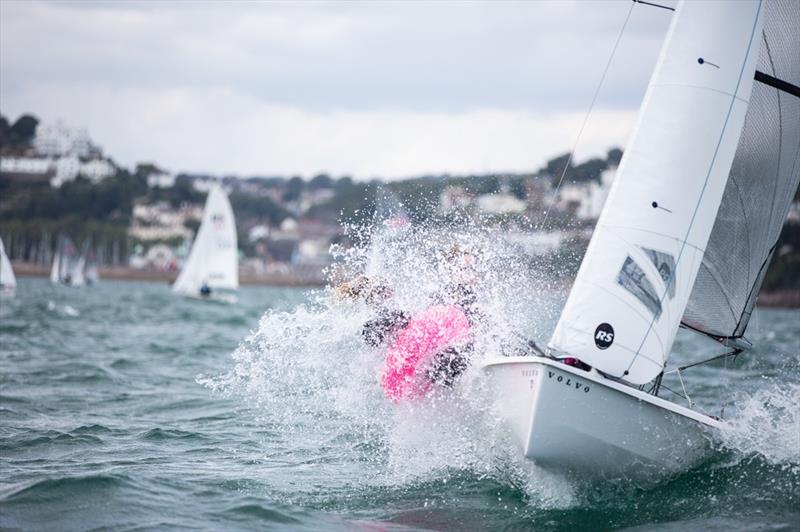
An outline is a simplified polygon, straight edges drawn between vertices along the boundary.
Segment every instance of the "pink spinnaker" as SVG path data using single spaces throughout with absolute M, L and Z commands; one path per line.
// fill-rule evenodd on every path
M 413 317 L 406 327 L 399 331 L 389 347 L 381 383 L 386 395 L 396 403 L 404 399 L 415 399 L 424 396 L 430 387 L 430 382 L 424 374 L 433 356 L 447 347 L 465 342 L 469 339 L 470 331 L 469 321 L 461 309 L 452 305 L 439 305 L 430 307 Z

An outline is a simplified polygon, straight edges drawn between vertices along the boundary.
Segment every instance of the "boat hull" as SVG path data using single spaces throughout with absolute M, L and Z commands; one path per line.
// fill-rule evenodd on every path
M 234 304 L 238 303 L 238 298 L 235 293 L 227 292 L 217 292 L 207 296 L 203 296 L 198 293 L 193 293 L 191 294 L 178 292 L 178 294 L 189 299 L 193 299 L 203 301 L 222 304 Z
M 636 473 L 674 472 L 687 469 L 709 451 L 711 434 L 720 423 L 712 418 L 605 378 L 595 372 L 587 372 L 544 357 L 509 357 L 488 362 L 484 368 L 495 391 L 499 412 L 509 423 L 513 436 L 526 456 L 541 466 L 607 476 L 629 475 Z

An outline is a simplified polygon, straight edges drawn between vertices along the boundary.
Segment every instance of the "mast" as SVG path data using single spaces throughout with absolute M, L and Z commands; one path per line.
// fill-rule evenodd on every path
M 646 94 L 633 135 L 622 158 L 619 170 L 566 304 L 549 345 L 554 354 L 578 358 L 610 376 L 635 384 L 646 384 L 663 370 L 704 254 L 726 183 L 746 114 L 758 56 L 762 1 L 743 0 L 735 2 L 682 2 L 678 6 Z

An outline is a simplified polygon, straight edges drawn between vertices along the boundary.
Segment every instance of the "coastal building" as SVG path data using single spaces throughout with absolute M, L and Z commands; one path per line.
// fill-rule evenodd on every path
M 502 190 L 497 193 L 480 195 L 476 201 L 477 207 L 483 212 L 487 214 L 513 214 L 523 212 L 528 205 L 522 200 L 505 190 Z
M 12 157 L 4 156 L 0 158 L 0 173 L 5 174 L 19 174 L 44 176 L 52 172 L 52 159 L 45 157 Z
M 248 242 L 255 243 L 265 239 L 270 236 L 270 228 L 266 225 L 257 225 L 251 228 L 248 232 Z
M 33 146 L 37 154 L 53 158 L 65 155 L 72 155 L 86 159 L 100 157 L 101 149 L 93 143 L 86 128 L 74 128 L 69 126 L 62 121 L 58 121 L 52 124 L 46 124 L 38 126 L 33 142 Z
M 81 163 L 79 173 L 95 183 L 113 175 L 116 173 L 116 168 L 109 160 L 99 157 L 95 157 Z
M 472 195 L 463 188 L 459 186 L 455 186 L 451 185 L 444 188 L 440 194 L 439 201 L 439 214 L 448 214 L 454 211 L 465 209 L 471 207 L 474 199 Z
M 150 173 L 147 177 L 148 186 L 152 188 L 171 188 L 175 185 L 176 175 L 162 170 L 157 170 Z
M 54 171 L 54 175 L 50 181 L 51 186 L 55 188 L 61 187 L 64 183 L 75 180 L 79 175 L 85 177 L 95 184 L 103 180 L 116 174 L 117 170 L 114 164 L 108 160 L 98 157 L 83 161 L 77 155 L 65 155 L 51 161 Z
M 16 175 L 45 178 L 49 179 L 51 187 L 57 188 L 81 175 L 96 183 L 115 174 L 118 170 L 110 161 L 98 157 L 86 160 L 80 159 L 77 155 L 69 154 L 56 157 L 0 157 L 0 174 L 7 175 Z
M 162 202 L 154 204 L 134 204 L 132 222 L 128 232 L 130 236 L 141 241 L 160 241 L 178 239 L 192 239 L 193 231 L 187 226 L 190 222 L 199 223 L 202 217 L 202 208 L 195 206 L 186 206 L 176 210 L 167 203 Z
M 601 173 L 599 182 L 592 180 L 587 182 L 563 184 L 558 194 L 557 208 L 565 212 L 573 212 L 581 220 L 596 220 L 601 213 L 616 172 L 616 167 L 610 167 Z
M 177 257 L 173 251 L 169 246 L 162 244 L 156 244 L 149 249 L 145 257 L 147 267 L 160 271 L 172 271 L 177 269 Z
M 208 177 L 208 178 L 202 177 L 204 178 L 195 178 L 192 182 L 192 186 L 194 190 L 207 194 L 215 185 L 222 184 L 220 179 Z

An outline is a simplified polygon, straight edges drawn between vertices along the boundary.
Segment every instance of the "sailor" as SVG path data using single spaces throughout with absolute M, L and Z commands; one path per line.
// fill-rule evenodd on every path
M 203 281 L 199 291 L 201 296 L 205 298 L 210 296 L 211 294 L 211 289 L 207 283 L 206 281 Z
M 440 303 L 458 306 L 466 315 L 471 325 L 475 325 L 482 317 L 476 306 L 477 301 L 476 288 L 478 277 L 475 267 L 475 257 L 469 250 L 456 244 L 444 251 L 440 265 L 447 279 L 441 291 L 437 294 L 436 298 Z
M 339 298 L 356 300 L 363 299 L 370 307 L 376 311 L 377 316 L 367 321 L 362 328 L 362 336 L 365 342 L 372 347 L 379 347 L 388 344 L 393 335 L 407 325 L 410 319 L 409 314 L 393 307 L 390 303 L 394 295 L 394 291 L 380 279 L 371 279 L 367 276 L 361 275 L 349 282 L 344 282 L 337 287 L 334 292 Z
M 382 280 L 361 275 L 348 282 L 344 282 L 334 289 L 334 294 L 341 299 L 363 300 L 376 312 L 376 316 L 366 322 L 362 328 L 362 337 L 367 344 L 375 348 L 389 345 L 394 335 L 408 325 L 411 319 L 411 314 L 392 306 L 394 291 Z M 479 314 L 475 308 L 477 298 L 474 291 L 475 278 L 472 255 L 455 246 L 444 256 L 449 265 L 448 280 L 443 290 L 435 297 L 438 303 L 456 306 L 462 310 L 472 325 Z M 468 368 L 473 349 L 472 342 L 463 345 L 447 347 L 433 356 L 430 366 L 425 373 L 430 382 L 446 387 L 451 387 L 460 375 Z

